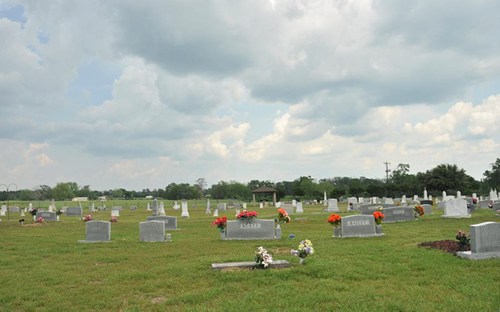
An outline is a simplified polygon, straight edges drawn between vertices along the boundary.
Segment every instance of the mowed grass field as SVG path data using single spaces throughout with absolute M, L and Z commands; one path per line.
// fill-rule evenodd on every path
M 172 209 L 172 201 L 164 201 L 167 215 L 178 216 L 178 231 L 171 231 L 173 241 L 168 243 L 147 243 L 139 241 L 139 225 L 151 212 L 146 211 L 146 201 L 107 202 L 108 209 L 114 205 L 123 206 L 118 222 L 111 225 L 111 243 L 78 243 L 85 238 L 85 223 L 76 217 L 61 216 L 61 221 L 33 225 L 29 213 L 24 217 L 26 226 L 20 226 L 18 213 L 10 213 L 10 222 L 5 215 L 0 223 L 0 311 L 500 311 L 500 260 L 469 261 L 439 250 L 417 247 L 420 242 L 453 239 L 458 228 L 469 232 L 469 225 L 489 221 L 500 221 L 490 209 L 476 210 L 471 219 L 441 219 L 442 211 L 435 209 L 433 215 L 425 215 L 421 221 L 383 224 L 385 236 L 376 238 L 332 238 L 332 227 L 326 221 L 329 215 L 322 206 L 304 206 L 304 214 L 292 215 L 292 223 L 282 225 L 282 240 L 222 241 L 217 230 L 211 223 L 216 218 L 205 214 L 205 204 L 201 201 L 189 203 L 190 219 L 180 217 L 181 211 Z M 288 260 L 293 264 L 290 269 L 212 271 L 211 263 L 246 261 L 253 261 L 257 246 L 264 246 L 276 260 Z M 306 259 L 306 265 L 298 265 L 298 259 L 290 254 L 290 249 L 297 248 L 300 239 L 311 239 L 316 252 Z M 277 208 L 248 207 L 258 212 L 259 218 L 274 219 L 277 215 Z M 95 220 L 110 220 L 110 210 L 92 213 Z M 218 213 L 235 220 L 234 210 Z M 130 211 L 130 205 L 139 205 L 138 211 Z M 9 203 L 23 207 L 28 203 Z M 289 234 L 296 234 L 294 239 L 287 238 Z M 88 204 L 84 204 L 84 211 L 88 212 Z M 47 207 L 48 203 L 35 204 Z M 58 209 L 65 203 L 57 203 Z M 341 204 L 341 211 L 347 208 Z

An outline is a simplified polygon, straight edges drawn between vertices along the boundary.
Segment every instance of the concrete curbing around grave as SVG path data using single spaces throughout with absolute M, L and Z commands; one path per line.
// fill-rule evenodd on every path
M 495 258 L 500 258 L 500 252 L 489 252 L 477 253 L 473 253 L 470 251 L 465 251 L 463 252 L 457 252 L 456 255 L 461 258 L 472 260 L 481 260 Z
M 255 262 L 231 262 L 227 263 L 212 263 L 210 267 L 214 270 L 235 269 L 247 269 L 260 268 L 259 264 Z M 275 260 L 270 264 L 269 268 L 286 268 L 291 267 L 291 263 L 285 260 Z

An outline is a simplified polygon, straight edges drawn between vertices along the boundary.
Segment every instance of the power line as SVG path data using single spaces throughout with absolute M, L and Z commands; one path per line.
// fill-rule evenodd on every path
M 386 183 L 388 183 L 389 176 L 389 172 L 391 171 L 389 168 L 390 162 L 386 162 L 388 161 L 384 162 L 384 163 L 386 167 L 386 171 L 385 169 L 386 175 Z

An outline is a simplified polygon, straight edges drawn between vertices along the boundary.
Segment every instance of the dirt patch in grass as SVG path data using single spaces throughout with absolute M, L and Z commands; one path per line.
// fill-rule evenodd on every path
M 466 249 L 461 249 L 459 244 L 457 241 L 451 240 L 442 240 L 440 241 L 424 242 L 418 245 L 420 247 L 424 247 L 434 249 L 438 249 L 452 254 L 456 254 L 457 251 L 468 251 L 470 250 L 470 246 L 465 248 Z

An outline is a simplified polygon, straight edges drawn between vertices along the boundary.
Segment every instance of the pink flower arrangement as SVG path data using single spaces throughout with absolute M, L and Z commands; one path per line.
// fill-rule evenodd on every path
M 93 219 L 93 216 L 89 214 L 90 215 L 86 215 L 81 219 L 85 222 L 94 220 Z

